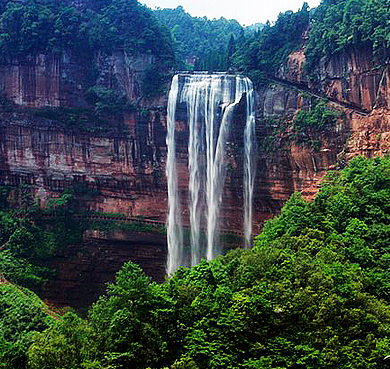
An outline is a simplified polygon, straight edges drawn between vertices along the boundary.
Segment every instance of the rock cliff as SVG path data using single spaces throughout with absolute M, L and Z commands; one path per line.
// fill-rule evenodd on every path
M 12 59 L 0 66 L 0 85 L 8 105 L 3 107 L 1 114 L 0 178 L 3 184 L 15 184 L 26 183 L 35 186 L 37 197 L 44 203 L 50 196 L 56 196 L 67 187 L 81 184 L 96 195 L 85 198 L 84 205 L 93 210 L 146 216 L 164 221 L 166 212 L 166 188 L 165 173 L 166 95 L 152 99 L 142 97 L 142 76 L 153 61 L 150 55 L 130 56 L 119 52 L 111 55 L 96 54 L 93 61 L 95 68 L 94 83 L 124 95 L 136 108 L 118 116 L 110 117 L 103 128 L 96 129 L 93 121 L 85 132 L 70 122 L 59 122 L 38 112 L 49 107 L 78 108 L 88 107 L 86 92 L 91 84 L 89 67 L 75 55 L 65 54 L 60 57 L 38 55 L 17 61 Z M 302 49 L 292 53 L 272 84 L 256 92 L 258 156 L 255 202 L 255 225 L 260 226 L 261 221 L 277 213 L 285 200 L 295 191 L 300 191 L 309 198 L 314 195 L 325 172 L 341 165 L 343 161 L 357 154 L 376 155 L 386 152 L 388 143 L 387 113 L 390 100 L 388 85 L 389 71 L 387 66 L 376 67 L 369 47 L 349 50 L 328 60 L 322 60 L 316 71 L 317 83 L 313 83 L 304 69 L 305 56 Z M 322 132 L 313 130 L 307 133 L 306 145 L 293 137 L 289 131 L 278 131 L 276 127 L 292 120 L 298 109 L 307 104 L 310 96 L 328 97 L 333 104 L 344 112 L 344 116 L 332 129 Z M 233 147 L 243 145 L 232 137 L 231 155 L 225 197 L 225 227 L 238 227 L 236 209 L 242 207 L 242 199 L 236 198 L 237 188 L 241 186 L 240 151 Z M 182 132 L 181 160 L 186 161 L 186 120 L 179 117 L 177 122 L 178 132 Z M 316 147 L 309 146 L 310 137 L 317 142 Z M 186 174 L 184 170 L 180 180 L 185 182 Z M 242 129 L 238 118 L 235 129 Z
M 0 172 L 1 184 L 14 185 L 26 184 L 34 186 L 38 199 L 44 204 L 48 198 L 57 196 L 66 188 L 81 185 L 95 194 L 91 202 L 87 198 L 84 204 L 92 210 L 164 218 L 166 201 L 163 168 L 163 154 L 165 150 L 165 107 L 158 105 L 159 100 L 149 101 L 147 108 L 142 103 L 142 75 L 153 60 L 150 56 L 129 57 L 123 53 L 108 55 L 98 54 L 95 59 L 96 75 L 94 83 L 108 89 L 115 89 L 119 96 L 123 93 L 134 106 L 131 110 L 118 115 L 99 117 L 92 113 L 86 99 L 88 88 L 91 83 L 88 79 L 90 71 L 77 57 L 65 54 L 61 57 L 38 55 L 22 61 L 14 61 L 1 65 L 0 82 L 4 98 L 0 114 Z
M 167 198 L 165 171 L 166 149 L 166 110 L 167 94 L 154 99 L 143 96 L 142 87 L 144 73 L 153 61 L 151 56 L 143 55 L 136 57 L 119 52 L 111 55 L 99 54 L 94 56 L 94 76 L 86 62 L 78 59 L 77 55 L 65 54 L 61 56 L 39 55 L 22 60 L 9 60 L 0 66 L 0 88 L 2 92 L 0 115 L 0 184 L 15 186 L 26 184 L 33 187 L 37 198 L 43 205 L 50 197 L 58 197 L 65 188 L 79 188 L 79 207 L 98 211 L 145 217 L 164 221 L 166 216 Z M 270 85 L 256 91 L 256 133 L 258 145 L 254 201 L 254 231 L 258 232 L 264 220 L 278 213 L 282 205 L 294 191 L 301 191 L 308 199 L 314 196 L 327 170 L 341 168 L 349 158 L 361 154 L 369 156 L 384 155 L 390 148 L 390 115 L 389 66 L 376 66 L 369 48 L 349 50 L 342 54 L 321 62 L 316 71 L 318 81 L 314 84 L 304 69 L 305 54 L 302 49 L 293 53 Z M 237 194 L 242 192 L 242 143 L 233 132 L 230 142 L 223 215 L 224 228 L 240 229 L 242 221 L 241 212 L 243 200 Z M 312 129 L 298 135 L 291 130 L 291 122 L 299 109 L 309 104 L 313 96 L 328 97 L 331 103 L 343 113 L 334 126 L 324 131 Z M 91 106 L 87 97 L 92 77 L 94 84 L 103 88 L 115 90 L 119 96 L 125 95 L 132 108 L 103 118 L 89 113 Z M 183 164 L 187 161 L 186 140 L 187 127 L 184 117 L 178 117 L 177 128 L 182 141 L 178 150 Z M 164 257 L 150 259 L 128 254 L 128 248 L 123 257 L 140 261 L 145 266 L 155 263 L 150 269 L 150 274 L 162 274 L 153 272 Z M 188 176 L 183 166 L 179 178 L 183 197 L 189 196 L 184 190 Z M 242 130 L 243 106 L 238 112 L 235 124 L 236 130 Z M 91 238 L 82 248 L 84 256 L 91 252 Z M 103 240 L 98 240 L 96 248 L 101 251 Z M 81 265 L 81 260 L 73 260 L 70 265 Z M 133 235 L 127 238 L 131 247 Z M 60 111 L 62 119 L 55 117 Z M 158 247 L 165 247 L 165 240 Z M 110 276 L 102 279 L 112 279 L 112 270 Z M 143 250 L 138 246 L 133 250 Z
M 145 72 L 155 60 L 149 55 L 130 56 L 121 51 L 110 55 L 99 53 L 90 61 L 79 60 L 78 56 L 66 52 L 62 56 L 44 55 L 30 56 L 22 60 L 9 60 L 0 65 L 0 185 L 16 187 L 26 185 L 32 188 L 36 199 L 43 207 L 50 198 L 58 198 L 65 189 L 75 190 L 80 209 L 145 217 L 165 220 L 166 204 L 166 186 L 164 173 L 166 109 L 163 98 L 146 99 L 143 95 L 143 83 Z M 57 277 L 44 287 L 43 296 L 56 304 L 65 304 L 80 308 L 90 304 L 104 291 L 106 281 L 113 281 L 115 274 L 126 260 L 131 260 L 140 264 L 147 274 L 160 281 L 165 277 L 166 240 L 164 236 L 129 233 L 119 237 L 111 235 L 102 237 L 86 234 L 83 244 L 73 246 L 57 255 L 51 265 L 58 270 Z M 114 92 L 119 99 L 125 96 L 129 106 L 122 111 L 96 112 L 95 101 L 87 100 L 92 86 L 104 92 Z
M 261 178 L 268 177 L 268 181 L 260 182 L 268 186 L 271 198 L 285 200 L 292 191 L 300 191 L 308 198 L 313 198 L 326 171 L 342 167 L 347 160 L 357 155 L 373 156 L 386 154 L 389 146 L 389 69 L 388 65 L 377 66 L 369 46 L 361 48 L 352 48 L 329 59 L 323 59 L 310 78 L 304 67 L 305 57 L 303 49 L 292 53 L 285 64 L 274 79 L 274 84 L 258 94 L 258 127 L 262 127 L 263 133 L 259 133 L 259 141 L 263 143 L 259 158 L 263 166 Z M 273 128 L 269 118 L 278 119 L 278 121 L 291 120 L 296 112 L 300 108 L 313 96 L 328 99 L 331 105 L 344 113 L 335 126 L 325 131 L 312 130 L 306 133 L 308 139 L 318 141 L 318 145 L 314 148 L 304 144 L 297 145 L 287 132 L 272 132 Z M 273 134 L 272 148 L 264 144 L 264 138 Z
M 50 266 L 58 271 L 56 277 L 45 284 L 41 296 L 58 306 L 71 306 L 78 309 L 82 309 L 90 305 L 97 300 L 99 296 L 105 292 L 107 282 L 114 282 L 114 276 L 126 261 L 130 260 L 142 266 L 143 270 L 157 282 L 163 282 L 165 278 L 165 268 L 167 252 L 166 237 L 160 234 L 138 234 L 116 230 L 108 232 L 90 231 L 86 232 L 84 242 L 61 251 L 51 261 Z

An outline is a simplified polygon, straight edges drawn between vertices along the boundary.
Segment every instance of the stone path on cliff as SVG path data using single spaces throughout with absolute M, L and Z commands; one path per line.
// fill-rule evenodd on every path
M 122 222 L 133 223 L 140 223 L 149 225 L 153 225 L 157 227 L 165 227 L 166 223 L 165 222 L 156 220 L 122 215 L 115 215 L 95 214 L 85 215 L 77 214 L 72 215 L 78 219 L 85 219 L 91 221 L 95 220 L 102 221 Z M 223 229 L 219 229 L 220 234 L 225 235 L 232 235 L 239 236 L 243 237 L 245 232 L 232 230 Z M 44 217 L 49 218 L 56 216 L 53 214 L 45 214 Z M 190 228 L 184 226 L 185 229 Z
M 272 81 L 288 87 L 291 87 L 300 91 L 308 93 L 311 95 L 321 99 L 325 99 L 341 107 L 349 109 L 360 115 L 366 116 L 371 112 L 355 104 L 339 100 L 335 98 L 327 96 L 327 95 L 320 91 L 314 90 L 309 88 L 307 84 L 288 80 L 273 76 L 267 76 Z

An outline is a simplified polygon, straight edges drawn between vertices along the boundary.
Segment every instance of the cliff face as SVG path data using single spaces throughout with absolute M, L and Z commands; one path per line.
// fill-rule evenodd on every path
M 8 64 L 0 66 L 0 85 L 7 100 L 0 113 L 0 173 L 1 183 L 7 185 L 29 184 L 35 187 L 37 196 L 42 203 L 72 186 L 82 186 L 95 194 L 92 200 L 86 199 L 85 205 L 94 210 L 164 218 L 166 201 L 162 154 L 165 150 L 165 109 L 155 101 L 146 109 L 138 108 L 121 115 L 110 117 L 98 127 L 94 115 L 86 118 L 90 120 L 83 131 L 69 120 L 75 115 L 84 113 L 75 109 L 88 106 L 85 98 L 89 85 L 88 68 L 74 57 L 65 54 L 61 57 L 40 55 L 21 61 L 12 61 Z M 129 57 L 122 52 L 110 56 L 97 54 L 94 62 L 97 69 L 95 80 L 96 85 L 117 90 L 119 95 L 125 94 L 130 102 L 137 104 L 141 97 L 143 73 L 152 61 L 150 56 Z M 61 111 L 48 111 L 53 115 L 72 109 L 60 122 L 46 113 L 48 108 L 61 108 Z
M 40 119 L 34 119 L 30 115 L 19 114 L 17 120 L 12 113 L 11 117 L 3 117 L 0 126 L 1 147 L 0 152 L 0 179 L 3 185 L 15 185 L 26 184 L 35 186 L 37 195 L 43 205 L 51 197 L 55 197 L 67 188 L 81 186 L 88 192 L 95 194 L 91 202 L 86 198 L 86 205 L 92 210 L 110 212 L 119 212 L 128 215 L 164 216 L 165 208 L 165 186 L 162 180 L 156 174 L 157 168 L 152 169 L 153 163 L 147 158 L 141 157 L 139 144 L 134 137 L 125 135 L 104 137 L 68 132 L 60 127 L 54 127 Z M 154 142 L 151 136 L 149 141 Z
M 294 191 L 299 191 L 308 199 L 313 198 L 318 190 L 322 179 L 328 170 L 336 169 L 339 165 L 339 155 L 343 150 L 350 134 L 351 126 L 349 119 L 340 119 L 336 125 L 325 131 L 321 131 L 311 128 L 302 133 L 297 133 L 292 130 L 291 123 L 298 109 L 304 105 L 307 98 L 303 96 L 301 92 L 295 88 L 279 84 L 267 88 L 257 93 L 257 136 L 258 146 L 257 169 L 254 202 L 255 218 L 255 225 L 260 231 L 261 220 L 277 214 L 284 203 Z
M 0 88 L 7 98 L 21 106 L 30 107 L 39 107 L 50 106 L 54 107 L 63 106 L 77 106 L 84 103 L 82 91 L 82 86 L 85 81 L 84 65 L 68 54 L 65 53 L 61 56 L 51 55 L 31 55 L 21 59 L 8 60 L 8 62 L 0 66 Z
M 65 54 L 60 57 L 38 55 L 22 61 L 13 60 L 0 66 L 0 86 L 6 99 L 0 110 L 0 184 L 17 186 L 28 184 L 34 188 L 36 197 L 43 204 L 51 197 L 56 197 L 68 187 L 83 189 L 78 195 L 80 207 L 98 211 L 138 215 L 164 221 L 167 209 L 167 191 L 165 175 L 166 147 L 166 113 L 167 95 L 152 99 L 142 97 L 142 76 L 153 61 L 150 56 L 128 56 L 122 52 L 111 55 L 99 54 L 94 56 L 95 73 L 92 83 L 126 96 L 133 105 L 132 109 L 118 115 L 112 115 L 100 126 L 90 117 L 84 130 L 71 121 L 80 109 L 89 108 L 86 93 L 92 84 L 88 66 L 75 55 Z M 256 134 L 258 143 L 254 200 L 254 232 L 258 232 L 264 220 L 278 213 L 282 205 L 294 191 L 301 191 L 308 199 L 314 196 L 326 171 L 342 167 L 349 158 L 361 154 L 369 156 L 382 155 L 390 150 L 390 116 L 389 67 L 375 67 L 369 47 L 349 51 L 330 60 L 322 61 L 316 71 L 319 83 L 313 84 L 304 70 L 304 52 L 298 51 L 292 54 L 271 85 L 256 92 Z M 244 107 L 239 107 L 229 142 L 227 171 L 222 214 L 224 227 L 237 230 L 242 226 L 242 170 L 243 162 L 241 133 L 244 122 Z M 345 112 L 336 124 L 325 131 L 311 129 L 299 134 L 292 132 L 290 124 L 298 109 L 310 103 L 310 96 L 328 97 L 334 106 Z M 86 275 L 98 265 L 92 262 L 81 267 L 86 259 L 93 260 L 91 245 L 96 244 L 96 255 L 111 242 L 92 238 L 80 248 L 82 253 L 56 260 L 61 276 L 53 287 L 62 302 L 71 299 L 69 291 L 76 291 L 77 267 L 84 268 Z M 179 139 L 179 187 L 183 198 L 188 198 L 187 146 L 188 128 L 184 117 L 178 116 L 176 124 Z M 125 253 L 112 259 L 124 261 L 132 257 L 160 279 L 164 256 L 159 250 L 160 259 L 142 257 L 143 247 L 134 246 L 129 235 Z M 60 121 L 45 113 L 48 108 L 74 109 Z M 96 280 L 111 280 L 120 263 L 115 263 L 116 267 L 107 275 L 98 270 Z M 60 284 L 69 286 L 68 291 L 59 288 Z M 160 243 L 158 247 L 166 248 L 165 243 Z M 184 219 L 188 210 L 183 207 Z
M 164 221 L 166 212 L 165 145 L 167 95 L 148 100 L 142 97 L 142 76 L 153 61 L 151 56 L 143 55 L 135 57 L 120 52 L 110 55 L 99 53 L 94 56 L 95 73 L 93 83 L 116 91 L 139 108 L 109 119 L 107 131 L 94 129 L 84 132 L 71 125 L 60 123 L 37 113 L 37 108 L 58 107 L 71 108 L 88 106 L 85 97 L 91 82 L 88 62 L 78 60 L 77 55 L 64 54 L 60 57 L 40 55 L 21 61 L 12 60 L 1 66 L 0 84 L 6 97 L 17 105 L 10 111 L 3 108 L 1 114 L 0 177 L 3 184 L 27 183 L 35 186 L 37 195 L 43 203 L 51 196 L 56 196 L 67 187 L 77 185 L 90 189 L 94 196 L 84 196 L 83 204 L 93 210 L 147 216 Z M 307 197 L 313 197 L 325 172 L 343 165 L 343 161 L 357 154 L 376 155 L 386 152 L 388 143 L 389 71 L 387 67 L 376 67 L 369 47 L 360 49 L 352 49 L 329 60 L 322 60 L 316 71 L 318 83 L 312 83 L 303 67 L 305 59 L 303 51 L 297 51 L 290 55 L 286 64 L 278 73 L 275 83 L 256 92 L 258 153 L 255 198 L 255 226 L 259 227 L 264 219 L 276 214 L 285 200 L 295 191 L 300 191 Z M 302 140 L 293 137 L 290 131 L 278 131 L 276 127 L 292 120 L 297 110 L 308 103 L 307 91 L 313 94 L 330 98 L 345 114 L 338 124 L 324 132 L 313 130 L 306 132 Z M 233 132 L 229 149 L 229 164 L 223 214 L 226 227 L 239 227 L 241 222 L 236 213 L 242 206 L 241 190 L 242 184 L 242 143 Z M 185 118 L 178 116 L 177 131 L 181 138 L 179 150 L 183 165 L 179 182 L 185 199 L 188 195 L 184 190 L 188 178 L 186 138 L 188 134 Z M 234 124 L 237 132 L 241 131 L 243 115 L 239 115 Z M 368 112 L 368 116 L 360 114 L 364 110 Z
M 0 87 L 2 94 L 0 105 L 0 185 L 16 186 L 27 185 L 34 189 L 35 198 L 43 207 L 50 198 L 57 198 L 65 189 L 74 188 L 81 211 L 85 209 L 165 220 L 167 202 L 164 160 L 165 160 L 166 110 L 165 98 L 145 99 L 143 95 L 143 76 L 154 60 L 150 55 L 130 56 L 120 52 L 111 55 L 97 53 L 92 60 L 80 60 L 78 56 L 64 53 L 61 57 L 50 55 L 38 55 L 21 60 L 11 60 L 0 66 Z M 79 308 L 91 304 L 105 289 L 106 282 L 113 281 L 115 275 L 125 261 L 131 260 L 141 265 L 147 274 L 155 280 L 162 281 L 165 275 L 166 241 L 164 236 L 132 233 L 119 235 L 99 235 L 87 233 L 82 244 L 72 246 L 56 255 L 51 266 L 57 270 L 57 276 L 44 286 L 43 296 L 56 304 L 64 304 Z M 97 114 L 87 97 L 91 86 L 96 86 L 103 91 L 114 91 L 118 98 L 125 96 L 131 108 L 118 113 Z
M 296 51 L 290 55 L 285 66 L 281 68 L 272 86 L 257 92 L 257 116 L 258 140 L 260 144 L 258 161 L 257 192 L 256 200 L 259 207 L 272 199 L 277 201 L 277 205 L 285 201 L 292 192 L 299 191 L 307 198 L 312 198 L 318 190 L 321 180 L 328 170 L 336 169 L 345 165 L 346 161 L 357 155 L 375 156 L 387 153 L 389 149 L 389 66 L 377 67 L 369 47 L 358 49 L 351 49 L 328 60 L 322 60 L 315 71 L 317 79 L 315 83 L 309 78 L 304 68 L 305 56 L 303 50 Z M 310 102 L 310 96 L 328 98 L 333 106 L 343 112 L 336 125 L 325 131 L 310 129 L 300 137 L 287 129 L 283 132 L 275 129 L 276 123 L 291 122 L 297 109 Z
M 97 300 L 99 296 L 105 292 L 107 282 L 114 282 L 114 276 L 128 259 L 142 267 L 146 274 L 158 282 L 163 282 L 165 278 L 165 268 L 167 252 L 166 237 L 158 234 L 137 234 L 121 231 L 102 232 L 96 231 L 90 231 L 86 233 L 84 241 L 80 244 L 71 246 L 57 254 L 51 261 L 50 266 L 58 271 L 56 277 L 45 284 L 42 294 L 46 299 L 58 306 L 71 306 L 77 309 L 88 307 Z
M 86 90 L 94 83 L 108 88 L 112 88 L 125 95 L 131 101 L 135 102 L 142 97 L 142 78 L 143 74 L 153 61 L 153 57 L 149 55 L 129 55 L 125 52 L 116 52 L 110 55 L 100 52 L 88 59 L 80 55 L 75 55 L 70 52 L 65 52 L 60 55 L 31 55 L 18 59 L 11 59 L 0 65 L 0 89 L 7 98 L 20 106 L 37 108 L 46 107 L 73 107 L 86 106 L 85 95 Z
M 376 64 L 371 48 L 368 44 L 366 47 L 356 48 L 351 48 L 342 53 L 336 54 L 329 59 L 323 58 L 311 74 L 313 78 L 309 78 L 307 72 L 304 68 L 305 56 L 303 50 L 296 51 L 288 57 L 286 65 L 279 70 L 278 77 L 288 81 L 301 83 L 312 91 L 326 95 L 329 99 L 333 99 L 343 103 L 347 103 L 368 111 L 376 107 L 380 100 L 388 97 L 378 95 L 385 82 L 384 78 L 387 78 L 388 68 Z M 384 92 L 382 89 L 382 93 L 388 94 L 386 86 Z

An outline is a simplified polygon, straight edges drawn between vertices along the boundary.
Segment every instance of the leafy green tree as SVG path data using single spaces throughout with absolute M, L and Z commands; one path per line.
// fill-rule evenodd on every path
M 121 271 L 117 275 L 116 284 L 109 284 L 107 290 L 107 296 L 101 297 L 91 310 L 89 316 L 93 330 L 100 333 L 92 344 L 96 346 L 97 358 L 117 367 L 144 367 L 153 366 L 163 360 L 163 354 L 166 344 L 156 328 L 156 323 L 161 324 L 159 317 L 164 320 L 165 307 L 167 303 L 166 298 L 160 289 L 145 276 L 140 268 L 131 262 L 125 264 Z
M 126 50 L 129 54 L 148 53 L 157 57 L 162 64 L 172 65 L 173 59 L 173 53 L 171 37 L 167 30 L 159 25 L 149 9 L 139 3 L 135 0 L 85 1 L 82 7 L 78 7 L 71 1 L 50 1 L 30 0 L 23 2 L 8 1 L 1 9 L 0 42 L 0 56 L 4 58 L 11 56 L 25 57 L 29 55 L 35 55 L 39 53 L 60 54 L 66 50 L 86 56 L 91 56 L 97 50 L 102 50 L 110 53 L 116 50 Z
M 53 323 L 54 319 L 45 313 L 45 306 L 39 298 L 31 292 L 27 290 L 8 283 L 0 285 L 0 368 L 5 369 L 18 369 L 25 368 L 27 363 L 26 350 L 31 343 L 34 333 L 41 332 Z
M 389 25 L 388 0 L 367 0 L 363 1 L 351 0 L 343 0 L 339 1 L 322 1 L 314 13 L 310 32 L 308 45 L 306 50 L 307 62 L 307 68 L 313 77 L 316 63 L 323 57 L 329 57 L 337 53 L 348 50 L 354 47 L 364 47 L 372 50 L 376 57 L 378 64 L 384 62 L 388 56 L 388 48 L 390 40 L 389 35 L 390 30 Z
M 324 129 L 328 127 L 333 127 L 337 119 L 341 116 L 341 112 L 329 108 L 324 100 L 320 100 L 307 110 L 303 109 L 299 111 L 294 119 L 293 123 L 295 129 L 299 131 L 309 127 L 314 127 Z
M 230 68 L 232 64 L 232 60 L 233 56 L 236 51 L 236 43 L 235 39 L 233 35 L 231 35 L 228 44 L 226 54 L 226 67 L 229 68 Z
M 275 24 L 271 26 L 269 22 L 259 31 L 254 34 L 254 36 L 248 39 L 242 44 L 240 44 L 233 58 L 233 65 L 240 71 L 247 74 L 257 86 L 259 86 L 267 83 L 267 76 L 274 76 L 288 55 L 294 50 L 300 47 L 302 42 L 302 35 L 309 25 L 309 13 L 307 3 L 304 3 L 301 10 L 295 13 L 290 11 L 280 14 Z
M 73 313 L 67 313 L 53 328 L 35 337 L 33 342 L 28 351 L 28 367 L 32 369 L 43 369 L 66 368 L 73 369 L 80 368 L 83 360 L 81 352 L 81 348 L 85 346 L 86 334 L 86 325 L 79 316 Z
M 242 28 L 237 21 L 223 18 L 211 20 L 205 17 L 192 17 L 184 10 L 182 6 L 179 6 L 175 9 L 157 9 L 153 13 L 171 32 L 173 37 L 179 68 L 184 69 L 189 69 L 193 66 L 187 63 L 195 58 L 195 70 L 225 71 L 227 68 L 225 57 L 231 36 L 238 37 L 242 30 Z M 232 45 L 230 45 L 230 52 L 232 52 Z

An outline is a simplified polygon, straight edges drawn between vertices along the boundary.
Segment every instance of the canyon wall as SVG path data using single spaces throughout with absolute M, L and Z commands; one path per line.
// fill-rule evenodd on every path
M 87 105 L 85 95 L 89 87 L 93 85 L 114 89 L 118 92 L 125 94 L 129 101 L 135 102 L 142 97 L 142 78 L 145 71 L 154 61 L 154 57 L 150 55 L 129 55 L 124 51 L 113 52 L 109 55 L 100 51 L 88 57 L 70 51 L 59 54 L 48 55 L 44 54 L 30 55 L 18 58 L 10 58 L 2 62 L 0 66 L 0 91 L 11 101 L 20 106 L 40 108 L 45 107 L 78 107 Z
M 137 216 L 165 221 L 167 209 L 167 188 L 165 176 L 166 146 L 166 113 L 167 95 L 151 98 L 143 97 L 142 86 L 144 73 L 154 62 L 151 56 L 130 56 L 119 52 L 111 55 L 96 54 L 91 61 L 80 60 L 78 56 L 65 53 L 61 56 L 39 55 L 22 60 L 10 60 L 0 65 L 0 184 L 11 186 L 29 185 L 33 188 L 35 198 L 44 206 L 48 199 L 60 196 L 65 189 L 74 188 L 80 209 Z M 257 154 L 254 202 L 254 234 L 259 231 L 264 220 L 278 214 L 282 205 L 294 191 L 300 191 L 307 198 L 312 198 L 318 190 L 321 181 L 328 170 L 342 168 L 349 159 L 357 155 L 375 156 L 385 154 L 390 149 L 389 78 L 389 66 L 376 67 L 369 48 L 350 50 L 329 60 L 323 60 L 316 71 L 318 83 L 313 83 L 303 68 L 305 59 L 303 50 L 294 51 L 269 85 L 256 91 L 256 120 Z M 57 302 L 73 301 L 73 306 L 80 306 L 77 300 L 93 279 L 99 286 L 85 299 L 91 302 L 106 281 L 112 280 L 121 263 L 129 259 L 140 263 L 146 271 L 156 279 L 161 281 L 165 265 L 166 241 L 164 237 L 151 238 L 133 233 L 122 239 L 86 236 L 84 244 L 77 246 L 78 253 L 59 255 L 54 262 L 60 277 L 47 288 L 58 296 Z M 243 150 L 242 133 L 245 122 L 245 105 L 238 106 L 227 151 L 227 172 L 222 211 L 222 222 L 225 229 L 239 230 L 242 226 L 242 184 Z M 299 109 L 311 103 L 313 97 L 328 97 L 334 108 L 343 112 L 335 125 L 324 130 L 311 128 L 298 134 L 292 130 L 291 123 Z M 131 108 L 112 116 L 87 115 L 92 108 L 86 97 L 91 85 L 113 90 L 130 102 Z M 177 116 L 176 128 L 179 139 L 178 147 L 179 163 L 179 189 L 184 202 L 188 197 L 187 144 L 188 130 L 184 113 Z M 107 255 L 109 267 L 107 273 L 97 267 Z M 95 72 L 92 83 L 88 64 L 92 61 Z M 80 127 L 78 116 L 86 117 Z M 184 218 L 188 217 L 188 209 L 183 207 Z
M 69 247 L 60 251 L 50 262 L 50 266 L 57 271 L 56 276 L 44 285 L 41 295 L 50 303 L 56 306 L 71 306 L 77 309 L 83 309 L 91 305 L 106 289 L 107 282 L 114 282 L 114 276 L 128 259 L 141 266 L 146 274 L 158 282 L 163 282 L 165 278 L 165 268 L 167 252 L 166 237 L 160 234 L 149 234 L 137 233 L 115 230 L 104 232 L 95 230 L 86 232 L 83 242 L 74 247 Z
M 73 190 L 80 211 L 88 210 L 109 213 L 120 213 L 130 217 L 140 216 L 164 221 L 167 203 L 165 172 L 165 163 L 166 108 L 165 97 L 148 98 L 143 95 L 143 83 L 145 72 L 155 63 L 151 55 L 128 55 L 124 52 L 117 52 L 110 55 L 99 52 L 88 60 L 81 59 L 79 55 L 68 53 L 61 55 L 41 55 L 29 56 L 20 60 L 9 60 L 0 65 L 0 185 L 15 187 L 28 186 L 32 191 L 34 198 L 43 208 L 51 198 L 57 198 L 66 190 Z M 164 280 L 167 248 L 165 235 L 110 230 L 112 231 L 107 232 L 87 231 L 82 243 L 61 249 L 49 264 L 57 271 L 56 276 L 43 286 L 41 296 L 57 306 L 68 305 L 78 309 L 88 307 L 105 289 L 106 283 L 112 281 L 124 262 L 130 260 L 142 266 L 146 274 L 160 282 Z M 127 100 L 129 106 L 119 112 L 96 112 L 95 101 L 88 100 L 88 95 L 94 90 L 113 94 L 114 98 Z M 116 101 L 107 101 L 115 107 Z
M 0 180 L 3 185 L 18 186 L 22 184 L 32 185 L 35 189 L 37 198 L 43 206 L 49 198 L 59 196 L 65 189 L 77 186 L 89 189 L 94 196 L 84 197 L 82 205 L 94 211 L 113 212 L 134 216 L 139 215 L 164 219 L 166 204 L 166 189 L 163 166 L 165 147 L 165 106 L 157 99 L 147 101 L 147 108 L 139 102 L 142 98 L 142 75 L 153 61 L 151 56 L 129 56 L 119 52 L 109 56 L 101 53 L 94 57 L 95 78 L 92 83 L 88 80 L 90 71 L 85 62 L 69 54 L 58 56 L 39 55 L 18 61 L 12 60 L 0 66 L 0 87 L 2 91 L 3 101 L 0 111 Z M 101 118 L 91 113 L 91 108 L 85 100 L 91 83 L 101 88 L 116 90 L 117 96 L 126 96 L 133 108 L 121 114 Z M 76 116 L 82 116 L 85 122 Z
M 7 102 L 0 111 L 0 180 L 2 184 L 18 185 L 25 183 L 35 186 L 37 198 L 44 204 L 48 198 L 58 196 L 64 189 L 74 186 L 81 186 L 90 190 L 90 195 L 82 198 L 82 206 L 97 211 L 120 213 L 132 216 L 139 215 L 165 221 L 167 200 L 165 173 L 166 147 L 165 143 L 167 94 L 151 99 L 142 95 L 143 75 L 155 60 L 149 55 L 130 56 L 121 51 L 110 55 L 98 52 L 91 61 L 79 60 L 78 56 L 65 53 L 61 56 L 38 55 L 21 60 L 10 60 L 0 66 L 0 87 Z M 343 166 L 345 161 L 358 154 L 370 156 L 386 153 L 388 144 L 389 71 L 387 66 L 377 67 L 369 47 L 358 49 L 351 49 L 328 60 L 322 60 L 315 72 L 318 81 L 314 84 L 304 69 L 305 56 L 302 49 L 292 53 L 271 84 L 256 91 L 257 169 L 254 202 L 254 227 L 258 232 L 263 220 L 277 214 L 285 200 L 295 191 L 301 191 L 308 199 L 314 196 L 326 171 Z M 71 109 L 88 107 L 87 94 L 91 83 L 89 63 L 94 65 L 94 85 L 117 91 L 118 96 L 125 96 L 135 109 L 110 118 L 101 126 L 96 127 L 92 120 L 84 131 L 76 125 L 56 120 L 39 113 L 49 107 Z M 243 127 L 243 111 L 239 107 L 228 149 L 228 165 L 223 216 L 224 228 L 240 228 L 242 202 L 242 141 L 239 137 Z M 328 97 L 334 106 L 345 113 L 335 126 L 325 131 L 309 130 L 300 137 L 295 136 L 288 126 L 298 109 L 310 103 L 311 96 Z M 187 197 L 187 149 L 188 129 L 184 113 L 177 115 L 177 131 L 179 139 L 179 183 L 184 201 Z
M 257 192 L 256 201 L 266 194 L 268 198 L 283 203 L 293 191 L 300 191 L 307 199 L 314 198 L 322 179 L 328 170 L 342 168 L 348 160 L 357 155 L 364 155 L 369 157 L 387 154 L 390 145 L 389 136 L 389 65 L 376 66 L 370 47 L 350 49 L 329 59 L 322 59 L 314 72 L 316 79 L 310 78 L 304 67 L 305 55 L 302 49 L 291 54 L 285 64 L 274 78 L 270 86 L 258 92 L 257 106 L 258 110 L 257 118 L 258 138 L 260 146 L 258 160 Z M 324 130 L 311 128 L 302 133 L 292 132 L 289 124 L 299 109 L 310 102 L 313 97 L 327 98 L 330 105 L 342 113 L 336 124 Z M 276 127 L 287 127 L 284 131 Z

